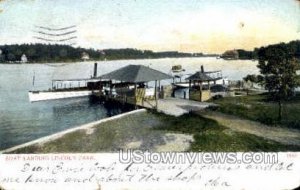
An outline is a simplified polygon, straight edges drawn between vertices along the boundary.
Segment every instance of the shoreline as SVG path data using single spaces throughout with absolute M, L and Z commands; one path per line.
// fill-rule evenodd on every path
M 103 62 L 120 61 L 124 61 L 134 60 L 132 61 L 139 60 L 147 60 L 164 59 L 176 59 L 193 58 L 215 58 L 218 56 L 209 56 L 195 57 L 191 56 L 193 57 L 170 57 L 152 58 L 140 58 L 132 59 L 134 58 L 128 59 L 118 59 L 100 60 L 92 60 L 84 61 L 80 60 L 68 61 L 62 62 L 64 61 L 56 62 L 32 62 L 20 63 L 16 62 L 8 63 L 1 62 L 0 65 L 18 65 L 35 64 L 70 64 L 86 62 L 86 63 L 95 62 Z
M 53 153 L 57 154 L 64 153 L 113 153 L 122 150 L 134 149 L 143 151 L 158 152 L 164 152 L 168 151 L 177 152 L 206 152 L 215 152 L 250 151 L 254 152 L 267 151 L 277 152 L 280 151 L 299 151 L 300 146 L 292 144 L 287 144 L 276 139 L 278 135 L 275 134 L 275 138 L 268 138 L 248 131 L 240 130 L 236 130 L 230 125 L 234 124 L 238 127 L 242 124 L 238 121 L 226 123 L 219 121 L 219 119 L 207 117 L 200 112 L 192 112 L 177 117 L 158 112 L 149 112 L 144 109 L 139 109 L 86 124 L 51 135 L 26 143 L 1 151 L 0 153 L 15 154 L 48 154 Z M 243 120 L 247 125 L 253 123 L 248 120 Z M 271 134 L 278 130 L 267 129 Z M 298 138 L 292 133 L 294 139 Z
M 87 130 L 94 127 L 95 126 L 100 124 L 103 123 L 117 119 L 130 115 L 142 112 L 146 112 L 146 109 L 137 109 L 139 110 L 135 110 L 124 113 L 110 117 L 102 119 L 92 122 L 78 126 L 72 127 L 74 128 L 69 129 L 43 137 L 39 138 L 35 140 L 31 141 L 18 145 L 12 147 L 7 149 L 1 150 L 0 149 L 0 154 L 2 154 L 9 153 L 22 148 L 30 146 L 36 144 L 40 144 L 52 141 L 62 137 L 67 134 L 68 134 L 81 130 Z

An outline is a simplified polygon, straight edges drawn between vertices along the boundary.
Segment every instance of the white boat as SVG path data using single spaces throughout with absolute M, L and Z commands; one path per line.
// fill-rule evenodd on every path
M 33 90 L 28 92 L 29 100 L 30 102 L 34 102 L 46 100 L 51 100 L 69 98 L 81 97 L 88 96 L 92 95 L 93 92 L 99 92 L 100 88 L 100 84 L 105 83 L 105 81 L 101 81 L 101 79 L 97 78 L 97 63 L 95 63 L 94 66 L 94 76 L 90 78 L 72 79 L 60 79 L 52 80 L 52 87 L 50 90 L 46 91 L 39 91 Z M 33 76 L 33 87 L 35 80 L 35 76 Z M 58 65 L 54 64 L 56 65 L 54 66 L 60 66 Z
M 229 81 L 227 77 L 223 77 L 219 79 L 214 82 L 210 82 L 210 85 L 222 85 L 227 86 L 229 85 Z M 189 82 L 187 81 L 183 81 L 185 82 L 177 82 L 172 85 L 180 87 L 184 87 L 188 88 L 189 86 Z M 208 82 L 203 82 L 203 85 L 208 85 Z
M 46 100 L 51 100 L 69 98 L 79 97 L 90 96 L 92 93 L 93 92 L 89 90 L 86 90 L 82 91 L 45 91 L 29 91 L 28 93 L 30 102 L 34 102 Z

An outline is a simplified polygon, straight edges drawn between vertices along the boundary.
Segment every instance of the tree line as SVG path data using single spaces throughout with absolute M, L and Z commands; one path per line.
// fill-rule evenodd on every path
M 20 45 L 17 44 L 13 45 L 0 45 L 0 62 L 4 63 L 17 62 L 21 60 L 22 55 L 25 55 L 28 61 L 33 63 L 38 62 L 38 63 L 49 62 L 67 62 L 82 61 L 83 57 L 83 54 L 88 55 L 88 60 L 106 60 L 129 59 L 140 59 L 174 57 L 196 57 L 205 56 L 201 53 L 194 54 L 192 53 L 184 53 L 175 51 L 161 52 L 155 52 L 148 50 L 140 50 L 131 48 L 121 49 L 105 49 L 103 50 L 89 49 L 78 47 L 76 48 L 71 46 L 65 45 L 36 44 L 22 44 Z
M 279 44 L 274 44 L 275 45 L 270 45 L 265 47 L 255 48 L 251 51 L 248 51 L 243 49 L 239 49 L 235 50 L 238 52 L 238 59 L 251 60 L 255 59 L 255 60 L 259 59 L 259 52 L 261 48 L 266 48 L 274 46 L 279 45 Z M 286 43 L 280 43 L 280 46 L 281 45 L 286 47 L 287 48 L 291 49 L 291 53 L 292 53 L 294 57 L 300 58 L 300 41 L 298 40 L 294 41 L 293 41 Z

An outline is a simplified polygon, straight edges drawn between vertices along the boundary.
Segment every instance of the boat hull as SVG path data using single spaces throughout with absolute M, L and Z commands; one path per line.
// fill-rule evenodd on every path
M 32 91 L 28 92 L 29 100 L 31 102 L 41 101 L 48 100 L 62 99 L 69 98 L 79 97 L 90 96 L 92 93 L 92 91 L 86 90 L 82 91 L 61 91 L 57 92 L 53 91 Z

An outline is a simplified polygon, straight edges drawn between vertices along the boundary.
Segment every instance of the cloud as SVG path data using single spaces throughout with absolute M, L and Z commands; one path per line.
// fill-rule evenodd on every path
M 173 18 L 177 22 L 160 23 L 156 26 L 151 27 L 145 34 L 148 39 L 147 44 L 143 43 L 143 47 L 155 47 L 156 44 L 161 49 L 175 49 L 181 51 L 190 51 L 197 52 L 201 51 L 221 53 L 228 49 L 242 48 L 251 50 L 255 47 L 259 47 L 266 44 L 281 42 L 285 42 L 296 39 L 300 36 L 297 33 L 297 26 L 286 23 L 286 22 L 272 15 L 264 14 L 258 14 L 256 12 L 243 9 L 235 11 L 231 14 L 227 14 L 221 10 L 216 9 L 214 10 L 208 10 L 205 12 L 192 12 Z
M 159 2 L 152 4 L 140 2 L 141 3 L 125 4 L 123 7 L 117 6 L 113 3 L 100 3 L 96 0 L 87 1 L 87 4 L 77 0 L 69 4 L 69 1 L 36 1 L 31 4 L 32 0 L 21 0 L 17 2 L 0 0 L 0 10 L 4 9 L 3 15 L 1 13 L 2 21 L 0 27 L 6 30 L 0 30 L 2 38 L 0 43 L 6 43 L 13 42 L 18 43 L 29 42 L 33 42 L 31 28 L 35 25 L 46 25 L 50 27 L 58 27 L 75 24 L 78 25 L 78 34 L 77 44 L 84 47 L 101 48 L 118 48 L 129 47 L 147 49 L 151 49 L 155 51 L 164 50 L 175 50 L 189 52 L 202 52 L 221 53 L 225 50 L 239 48 L 250 49 L 271 43 L 284 42 L 300 38 L 298 16 L 295 7 L 300 0 L 289 1 L 293 3 L 276 3 L 272 4 L 260 3 L 255 3 L 248 1 L 237 4 L 233 1 L 229 3 L 202 3 L 197 6 L 190 7 L 188 3 L 183 3 L 187 6 L 179 6 L 179 4 L 174 3 L 166 5 L 165 3 Z M 9 6 L 1 6 L 9 3 Z

